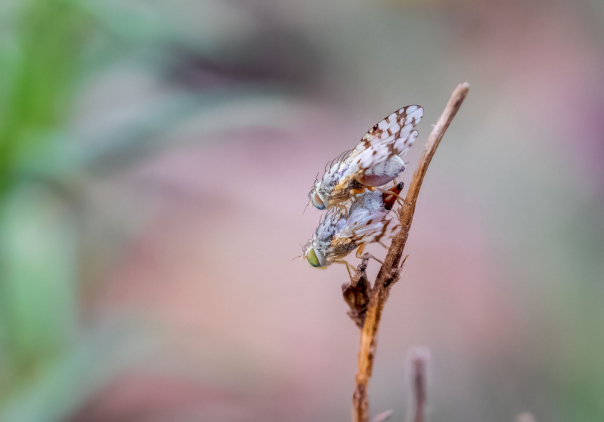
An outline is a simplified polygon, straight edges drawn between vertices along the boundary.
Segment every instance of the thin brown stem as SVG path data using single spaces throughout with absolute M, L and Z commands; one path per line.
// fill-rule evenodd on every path
M 429 165 L 443 136 L 460 107 L 469 90 L 469 84 L 463 83 L 455 89 L 443 113 L 432 131 L 408 190 L 405 202 L 399 211 L 399 218 L 402 228 L 400 232 L 393 240 L 370 295 L 365 321 L 361 333 L 360 349 L 358 357 L 358 371 L 356 377 L 356 386 L 353 396 L 353 422 L 369 422 L 369 406 L 367 390 L 370 377 L 371 377 L 376 346 L 376 338 L 384 305 L 388 297 L 391 286 L 398 280 L 400 273 L 399 267 L 411 226 L 416 205 L 422 183 Z
M 411 351 L 411 357 L 410 361 L 411 367 L 411 387 L 412 395 L 411 412 L 408 420 L 411 422 L 425 422 L 425 418 L 427 398 L 426 386 L 427 382 L 427 369 L 429 354 L 428 349 L 422 348 L 416 348 Z

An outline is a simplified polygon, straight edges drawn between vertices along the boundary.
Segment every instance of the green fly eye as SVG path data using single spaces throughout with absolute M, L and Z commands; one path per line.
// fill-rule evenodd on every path
M 321 267 L 320 261 L 319 260 L 313 248 L 312 248 L 308 251 L 307 255 L 307 259 L 311 266 L 312 265 L 314 267 Z

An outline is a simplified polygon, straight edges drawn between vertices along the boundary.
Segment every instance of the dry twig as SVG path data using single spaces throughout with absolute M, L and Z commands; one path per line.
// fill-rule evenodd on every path
M 399 219 L 403 229 L 393 240 L 373 287 L 369 293 L 369 304 L 367 308 L 361 333 L 360 349 L 358 359 L 358 371 L 356 377 L 356 386 L 353 396 L 353 422 L 369 422 L 369 407 L 367 389 L 372 372 L 376 342 L 376 338 L 383 308 L 393 284 L 398 280 L 400 273 L 401 260 L 409 233 L 420 189 L 428 167 L 445 132 L 459 109 L 469 90 L 469 84 L 465 83 L 459 85 L 453 93 L 444 111 L 433 130 L 430 136 L 408 190 L 405 202 L 399 210 Z
M 412 403 L 411 402 L 409 422 L 424 422 L 426 418 L 425 417 L 427 398 L 426 386 L 427 380 L 427 367 L 429 356 L 429 350 L 424 348 L 416 348 L 411 351 L 410 357 L 411 371 Z

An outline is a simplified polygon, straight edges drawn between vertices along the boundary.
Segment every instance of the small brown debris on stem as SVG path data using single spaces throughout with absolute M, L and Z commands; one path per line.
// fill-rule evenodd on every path
M 342 285 L 343 298 L 348 305 L 350 309 L 347 313 L 359 328 L 362 329 L 365 319 L 367 308 L 369 304 L 369 296 L 370 288 L 366 273 L 367 264 L 369 259 L 368 257 L 364 257 L 361 263 L 358 267 L 350 283 L 346 283 Z
M 400 273 L 399 267 L 411 226 L 418 196 L 429 165 L 446 131 L 464 100 L 469 90 L 469 84 L 464 83 L 457 86 L 442 114 L 429 137 L 428 142 L 421 156 L 418 167 L 410 184 L 405 201 L 399 211 L 399 218 L 402 228 L 399 234 L 394 238 L 372 289 L 369 294 L 369 301 L 361 334 L 360 348 L 358 358 L 358 371 L 356 377 L 356 386 L 353 396 L 353 422 L 369 422 L 369 406 L 367 390 L 372 371 L 378 331 L 381 315 L 391 287 L 398 280 Z
M 425 348 L 414 348 L 410 354 L 411 376 L 412 398 L 411 411 L 410 416 L 408 419 L 409 422 L 425 422 L 425 415 L 427 399 L 426 385 L 427 383 L 427 366 L 429 358 L 429 350 Z

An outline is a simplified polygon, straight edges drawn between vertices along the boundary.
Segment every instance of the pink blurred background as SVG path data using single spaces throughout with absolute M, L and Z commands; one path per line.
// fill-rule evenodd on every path
M 358 328 L 347 317 L 340 286 L 349 279 L 343 266 L 320 271 L 295 258 L 317 225 L 321 213 L 310 208 L 303 212 L 314 177 L 331 159 L 355 145 L 367 129 L 390 112 L 407 104 L 421 104 L 426 111 L 402 181 L 409 182 L 427 138 L 456 84 L 468 81 L 472 90 L 435 155 L 423 187 L 406 251 L 410 256 L 385 308 L 370 393 L 372 414 L 394 409 L 393 421 L 402 421 L 408 409 L 409 383 L 407 349 L 418 344 L 430 348 L 429 411 L 430 421 L 512 421 L 519 412 L 531 411 L 538 421 L 595 421 L 604 419 L 603 253 L 604 245 L 603 205 L 604 7 L 599 1 L 382 1 L 360 2 L 193 1 L 161 2 L 72 2 L 86 24 L 80 46 L 68 46 L 68 55 L 79 58 L 61 106 L 64 118 L 34 128 L 46 141 L 43 148 L 27 148 L 23 168 L 13 164 L 5 194 L 6 260 L 14 262 L 5 276 L 5 309 L 24 308 L 4 316 L 4 337 L 0 410 L 4 421 L 349 421 L 359 338 Z M 20 339 L 26 323 L 33 333 L 62 332 L 62 336 L 41 345 Z M 27 25 L 41 7 L 34 2 L 26 9 L 4 2 Z M 57 281 L 40 286 L 19 274 L 51 274 L 59 266 Z M 46 10 L 54 25 L 64 29 L 66 24 Z M 19 39 L 21 27 L 14 25 L 10 36 Z M 33 284 L 28 297 L 20 289 Z

